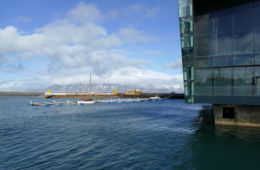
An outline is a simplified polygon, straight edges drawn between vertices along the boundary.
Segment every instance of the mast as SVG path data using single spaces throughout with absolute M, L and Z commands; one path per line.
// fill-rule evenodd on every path
M 90 74 L 90 81 L 89 92 L 91 95 L 91 71 Z
M 82 83 L 80 81 L 80 93 L 82 93 Z

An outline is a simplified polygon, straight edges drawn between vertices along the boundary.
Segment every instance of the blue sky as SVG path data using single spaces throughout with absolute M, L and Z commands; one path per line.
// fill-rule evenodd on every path
M 73 0 L 68 1 L 60 0 L 5 0 L 1 1 L 0 14 L 0 90 L 29 90 L 37 86 L 44 88 L 56 84 L 67 84 L 85 82 L 88 80 L 87 73 L 92 72 L 95 83 L 132 84 L 139 86 L 150 86 L 156 84 L 156 86 L 169 89 L 169 91 L 182 91 L 182 80 L 180 43 L 177 0 L 166 0 L 162 1 L 154 0 L 130 0 L 126 1 L 112 0 L 87 0 L 83 1 Z

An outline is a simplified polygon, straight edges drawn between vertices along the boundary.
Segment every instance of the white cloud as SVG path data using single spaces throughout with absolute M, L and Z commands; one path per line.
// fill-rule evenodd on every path
M 126 29 L 121 29 L 119 33 L 119 34 L 125 41 L 136 42 L 140 41 L 142 42 L 146 42 L 159 40 L 159 38 L 157 37 L 144 35 L 146 34 L 138 30 L 130 28 L 124 28 Z
M 160 51 L 152 50 L 148 51 L 145 51 L 146 54 L 155 55 L 160 55 L 162 53 Z
M 22 87 L 24 87 L 24 82 L 22 81 L 1 81 L 0 79 L 0 89 L 5 90 L 16 90 Z
M 168 64 L 167 63 L 165 67 L 168 68 L 177 69 L 182 67 L 182 59 L 177 59 L 177 60 Z
M 159 8 L 158 7 L 148 8 L 143 6 L 139 4 L 135 4 L 130 6 L 126 8 L 125 7 L 125 12 L 131 15 L 132 14 L 139 14 L 140 16 L 148 18 L 151 17 L 155 16 L 159 11 Z
M 115 10 L 111 10 L 106 13 L 106 18 L 116 19 L 119 15 L 120 14 L 121 14 L 118 10 L 114 9 Z
M 155 8 L 147 8 L 143 9 L 145 10 L 145 16 L 148 17 L 152 17 L 156 15 L 159 10 L 159 8 L 157 7 L 153 7 Z
M 162 73 L 154 71 L 147 69 L 132 67 L 127 67 L 116 69 L 109 74 L 98 75 L 96 74 L 92 74 L 92 83 L 97 84 L 115 84 L 126 85 L 133 84 L 137 87 L 148 87 L 146 88 L 153 87 L 163 89 L 168 89 L 168 92 L 174 91 L 181 92 L 183 91 L 183 79 L 182 74 L 172 75 L 166 73 Z M 77 84 L 84 82 L 86 85 L 89 81 L 89 72 L 82 70 L 76 74 L 72 73 L 73 74 L 59 74 L 55 75 L 55 79 L 53 79 L 53 74 L 40 74 L 34 77 L 39 82 L 44 83 L 52 85 L 59 84 L 64 84 L 62 85 L 78 83 Z
M 85 22 L 89 22 L 99 20 L 101 17 L 101 13 L 99 9 L 94 5 L 90 4 L 85 4 L 84 2 L 80 2 L 77 6 L 77 7 L 69 11 L 67 15 L 72 19 L 76 21 Z
M 155 85 L 171 89 L 173 87 L 176 89 L 182 89 L 182 76 L 178 75 L 172 75 L 158 72 L 143 68 L 143 66 L 151 64 L 151 61 L 134 58 L 130 59 L 125 56 L 127 52 L 122 46 L 129 43 L 146 42 L 158 40 L 157 37 L 146 35 L 141 31 L 131 28 L 123 28 L 118 32 L 109 33 L 105 28 L 95 22 L 104 16 L 95 5 L 90 5 L 80 2 L 78 6 L 67 13 L 67 17 L 61 20 L 57 20 L 42 27 L 37 29 L 32 34 L 24 34 L 19 30 L 13 26 L 8 26 L 4 28 L 0 28 L 0 67 L 4 64 L 12 70 L 24 68 L 18 62 L 10 66 L 11 61 L 6 60 L 8 55 L 13 54 L 20 60 L 27 61 L 33 58 L 45 57 L 49 59 L 48 68 L 41 68 L 30 76 L 31 81 L 4 81 L 0 82 L 0 89 L 5 89 L 30 88 L 37 85 L 45 84 L 46 86 L 56 84 L 67 83 L 78 83 L 82 81 L 88 81 L 88 74 L 92 71 L 93 77 L 97 83 L 112 83 L 127 84 L 132 83 L 146 86 Z M 116 12 L 112 15 L 117 15 Z

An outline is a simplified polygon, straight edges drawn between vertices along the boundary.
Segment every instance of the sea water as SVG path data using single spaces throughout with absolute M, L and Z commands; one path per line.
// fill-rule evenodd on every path
M 112 104 L 102 103 L 90 105 L 70 105 L 43 107 L 29 107 L 30 100 L 40 102 L 51 102 L 51 99 L 40 99 L 36 97 L 0 96 L 0 169 L 206 169 L 260 169 L 260 128 L 254 128 L 219 126 L 215 126 L 210 105 L 202 104 L 185 104 L 183 100 L 164 100 L 148 102 L 124 103 L 116 103 Z

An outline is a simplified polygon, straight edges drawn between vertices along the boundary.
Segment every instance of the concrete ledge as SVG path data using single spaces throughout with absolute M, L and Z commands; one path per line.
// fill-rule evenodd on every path
M 250 123 L 246 123 L 232 122 L 217 121 L 215 121 L 215 125 L 219 125 L 230 126 L 237 126 L 252 127 L 259 127 L 260 129 L 260 124 Z
M 242 105 L 260 105 L 260 96 L 196 96 L 194 97 L 195 103 L 199 103 L 222 104 Z
M 215 104 L 213 105 L 214 119 L 215 125 L 222 125 L 239 126 L 256 127 L 260 127 L 260 106 L 252 105 L 233 105 L 219 104 Z

